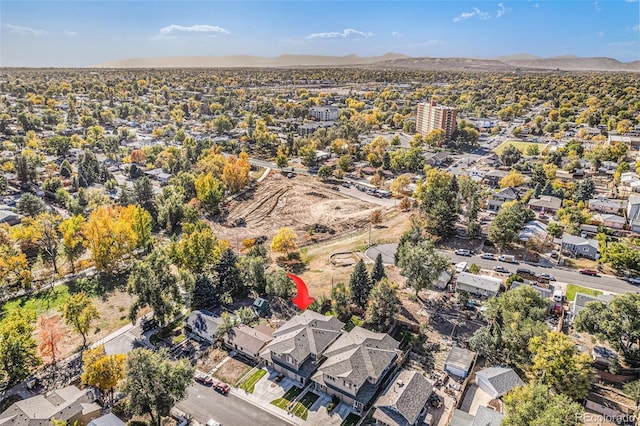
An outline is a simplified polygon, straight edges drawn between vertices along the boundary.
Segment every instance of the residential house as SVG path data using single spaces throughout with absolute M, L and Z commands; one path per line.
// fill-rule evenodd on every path
M 606 227 L 612 229 L 624 229 L 627 221 L 624 217 L 614 214 L 606 214 L 595 214 L 592 218 L 592 220 L 598 222 L 602 224 Z
M 292 318 L 272 333 L 274 338 L 260 354 L 267 366 L 305 385 L 318 366 L 324 358 L 323 353 L 327 347 L 339 337 L 344 324 L 335 317 L 325 316 L 310 310 L 304 312 Z
M 453 346 L 450 351 L 446 359 L 444 366 L 444 371 L 461 378 L 466 378 L 475 361 L 476 353 L 461 347 Z
M 609 199 L 605 197 L 597 197 L 588 201 L 588 209 L 595 212 L 611 214 L 617 214 L 626 207 L 626 202 L 623 200 L 617 200 Z
M 379 397 L 374 406 L 376 407 L 373 416 L 377 425 L 386 426 L 417 426 L 421 424 L 426 415 L 428 400 L 433 391 L 433 386 L 423 375 L 415 371 L 401 370 L 383 394 Z
M 439 167 L 447 162 L 451 155 L 451 152 L 447 151 L 441 151 L 430 155 L 425 153 L 425 164 L 435 167 Z
M 126 423 L 119 419 L 114 413 L 109 413 L 94 419 L 87 425 L 90 426 L 126 426 Z
M 14 403 L 0 414 L 0 425 L 43 426 L 50 426 L 52 418 L 66 421 L 71 424 L 77 421 L 81 424 L 85 424 L 96 417 L 100 416 L 101 408 L 96 402 L 97 396 L 93 388 L 80 389 L 73 385 L 52 391 L 44 395 L 37 395 Z
M 20 223 L 22 216 L 18 214 L 8 210 L 0 210 L 0 224 L 6 223 L 11 226 L 15 225 L 19 223 Z
M 483 275 L 477 275 L 465 272 L 458 273 L 456 284 L 456 290 L 460 291 L 463 290 L 475 295 L 489 297 L 493 297 L 497 295 L 500 289 L 502 283 L 501 279 Z
M 302 124 L 298 128 L 298 135 L 305 136 L 313 134 L 316 131 L 321 128 L 326 128 L 334 126 L 336 122 L 330 121 L 322 121 L 318 122 L 311 122 Z
M 475 380 L 475 384 L 492 398 L 497 398 L 501 397 L 515 387 L 523 385 L 524 383 L 514 370 L 510 368 L 500 367 L 489 367 L 476 372 Z
M 522 230 L 519 234 L 519 241 L 527 241 L 535 239 L 544 241 L 548 238 L 547 225 L 540 221 L 534 220 L 526 223 Z
M 257 360 L 261 351 L 273 338 L 270 334 L 267 334 L 255 328 L 243 324 L 231 328 L 225 335 L 223 340 L 226 346 L 231 349 L 243 354 L 253 360 Z
M 501 413 L 485 406 L 479 405 L 475 415 L 470 414 L 460 409 L 455 410 L 449 422 L 449 426 L 500 426 L 504 415 Z
M 343 402 L 353 406 L 358 411 L 362 411 L 369 403 L 373 397 L 384 384 L 387 377 L 394 372 L 398 360 L 400 356 L 399 343 L 388 334 L 373 332 L 357 326 L 349 332 L 345 332 L 322 353 L 326 359 L 320 366 L 312 378 L 316 390 L 338 398 Z
M 482 183 L 489 186 L 494 188 L 499 186 L 500 180 L 505 177 L 508 173 L 507 171 L 499 170 L 491 170 L 485 174 Z
M 508 291 L 516 290 L 515 289 L 522 286 L 530 286 L 539 293 L 542 298 L 546 300 L 550 300 L 553 296 L 555 288 L 554 286 L 549 284 L 545 285 L 539 284 L 535 282 L 527 280 L 523 280 L 526 282 L 517 281 L 513 281 Z
M 495 193 L 491 194 L 491 199 L 488 200 L 487 205 L 487 210 L 497 212 L 502 205 L 506 202 L 517 200 L 520 198 L 519 193 L 517 190 L 511 187 L 507 187 Z
M 604 294 L 596 296 L 587 294 L 579 293 L 579 292 L 575 294 L 575 297 L 571 307 L 573 318 L 575 318 L 581 310 L 585 308 L 588 303 L 593 302 L 602 302 L 607 304 L 613 299 L 613 295 L 608 294 Z
M 640 146 L 640 136 L 635 135 L 625 136 L 627 135 L 611 134 L 611 132 L 608 136 L 608 144 L 612 144 L 618 142 L 624 143 L 632 147 L 636 147 Z
M 531 198 L 527 206 L 533 210 L 545 212 L 550 212 L 554 213 L 558 211 L 562 204 L 562 199 L 552 196 L 544 195 L 537 198 Z
M 451 272 L 448 270 L 444 270 L 440 275 L 437 281 L 433 283 L 433 287 L 437 289 L 442 290 L 446 289 L 448 285 L 451 280 L 452 276 Z
M 577 257 L 584 257 L 589 259 L 596 260 L 600 257 L 598 241 L 564 233 L 561 242 L 561 247 L 564 252 L 568 252 Z
M 214 343 L 217 339 L 217 330 L 222 321 L 221 318 L 206 310 L 193 310 L 185 321 L 186 324 L 194 334 L 210 343 Z
M 630 230 L 637 233 L 640 233 L 640 195 L 633 195 L 629 197 L 626 213 L 627 220 L 627 224 Z

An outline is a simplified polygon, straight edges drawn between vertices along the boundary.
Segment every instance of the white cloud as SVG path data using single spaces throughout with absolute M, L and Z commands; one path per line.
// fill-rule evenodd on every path
M 596 34 L 600 37 L 602 37 L 606 34 L 603 32 L 599 32 Z
M 488 19 L 490 16 L 488 12 L 485 12 L 481 10 L 476 7 L 472 7 L 473 11 L 469 12 L 463 12 L 459 15 L 453 18 L 453 22 L 458 22 L 464 20 L 474 17 L 477 17 L 484 20 L 484 19 Z
M 185 26 L 173 24 L 168 26 L 161 28 L 159 34 L 153 37 L 152 40 L 168 40 L 175 39 L 186 34 L 215 35 L 225 35 L 231 33 L 222 27 L 202 24 L 198 24 L 190 26 Z
M 331 32 L 317 33 L 309 34 L 306 38 L 310 40 L 315 39 L 324 39 L 347 38 L 365 38 L 372 37 L 374 34 L 371 32 L 363 32 L 358 30 L 352 29 L 346 29 L 341 32 Z
M 593 2 L 593 5 L 596 11 L 600 12 L 602 10 L 600 6 L 598 1 L 594 1 L 596 2 Z
M 632 27 L 632 31 L 638 32 L 639 30 L 640 32 L 640 25 L 635 25 L 637 26 Z
M 415 43 L 414 43 L 411 45 L 417 47 L 434 46 L 439 45 L 443 45 L 447 44 L 443 41 L 439 40 L 427 40 L 427 41 Z
M 405 35 L 406 34 L 399 32 L 395 32 L 395 31 L 391 33 L 392 36 L 397 37 L 401 37 Z
M 496 14 L 496 18 L 499 18 L 503 16 L 507 13 L 508 9 L 504 6 L 504 3 L 500 2 L 498 5 L 499 8 Z
M 69 36 L 71 37 L 80 35 L 78 33 L 73 31 L 69 31 L 65 30 L 64 33 L 65 36 Z
M 48 33 L 44 30 L 31 28 L 29 27 L 10 24 L 5 24 L 5 26 L 10 32 L 23 35 L 34 35 L 38 36 L 47 34 Z

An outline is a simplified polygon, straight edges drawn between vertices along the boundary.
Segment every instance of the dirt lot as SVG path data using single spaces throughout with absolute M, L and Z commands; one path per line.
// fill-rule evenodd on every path
M 310 295 L 316 297 L 324 294 L 329 296 L 333 279 L 334 284 L 341 282 L 347 283 L 353 270 L 353 265 L 332 264 L 329 258 L 332 253 L 353 252 L 354 260 L 363 258 L 364 254 L 361 252 L 367 245 L 369 241 L 369 231 L 368 222 L 365 221 L 360 230 L 336 239 L 307 246 L 303 250 L 303 258 L 307 264 L 306 271 L 300 274 L 307 284 L 309 288 Z M 409 213 L 401 213 L 392 209 L 384 217 L 380 227 L 371 229 L 371 240 L 373 244 L 397 242 L 402 234 L 408 227 Z M 396 267 L 392 266 L 386 268 L 387 278 L 401 285 L 405 282 L 405 278 L 401 277 Z M 373 268 L 370 262 L 367 267 Z
M 225 224 L 217 223 L 212 224 L 214 231 L 218 237 L 230 241 L 233 246 L 244 239 L 265 236 L 269 242 L 280 227 L 289 227 L 298 233 L 298 244 L 304 243 L 307 229 L 314 224 L 319 224 L 329 228 L 337 235 L 363 226 L 368 222 L 371 212 L 380 207 L 344 195 L 332 189 L 330 185 L 320 183 L 317 178 L 300 175 L 290 179 L 278 172 L 274 171 L 259 186 L 227 204 L 228 216 Z M 244 224 L 237 226 L 231 224 L 242 220 Z M 318 237 L 325 238 L 331 235 L 319 233 Z
M 220 367 L 214 374 L 215 377 L 233 386 L 252 368 L 252 366 L 238 359 L 234 358 L 228 358 Z

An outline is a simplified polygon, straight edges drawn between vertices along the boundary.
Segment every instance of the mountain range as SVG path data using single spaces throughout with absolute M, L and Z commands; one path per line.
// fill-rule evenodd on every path
M 485 71 L 550 70 L 573 71 L 609 71 L 640 72 L 640 61 L 626 63 L 607 57 L 579 57 L 570 55 L 544 58 L 524 53 L 490 58 L 441 58 L 423 57 L 415 58 L 396 53 L 388 53 L 382 56 L 362 57 L 356 55 L 338 56 L 304 55 L 283 55 L 275 57 L 264 57 L 245 55 L 133 58 L 97 64 L 91 68 L 215 68 L 250 67 L 261 68 L 284 67 L 358 67 L 388 69 L 414 69 L 418 70 Z

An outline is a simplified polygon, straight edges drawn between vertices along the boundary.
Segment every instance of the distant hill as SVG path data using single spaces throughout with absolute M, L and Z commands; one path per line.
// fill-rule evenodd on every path
M 548 58 L 503 60 L 505 63 L 522 68 L 557 69 L 571 71 L 640 71 L 639 61 L 624 63 L 612 58 L 604 57 L 595 57 L 585 58 L 568 55 L 569 56 L 560 56 Z
M 384 61 L 405 58 L 406 54 L 388 53 L 382 56 L 370 57 L 360 57 L 356 55 L 338 56 L 304 55 L 283 55 L 276 57 L 262 57 L 245 55 L 223 56 L 162 57 L 148 58 L 135 58 L 108 62 L 92 66 L 96 68 L 196 68 L 219 67 L 285 67 L 308 66 L 340 66 L 363 65 Z
M 415 58 L 396 53 L 388 53 L 382 56 L 362 57 L 354 55 L 340 56 L 300 55 L 283 55 L 275 57 L 264 57 L 244 55 L 224 56 L 161 57 L 149 58 L 134 58 L 103 63 L 93 66 L 97 68 L 210 68 L 254 67 L 258 68 L 279 67 L 356 67 L 428 70 L 477 71 L 506 72 L 520 70 L 603 71 L 627 71 L 640 72 L 640 61 L 624 63 L 614 59 L 605 57 L 584 58 L 570 55 L 542 58 L 525 53 L 491 58 L 439 58 L 427 57 Z

